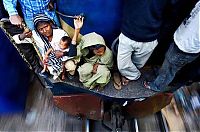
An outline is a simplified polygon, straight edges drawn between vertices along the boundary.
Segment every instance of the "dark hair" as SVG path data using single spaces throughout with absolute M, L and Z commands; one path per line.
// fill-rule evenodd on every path
M 40 23 L 41 22 L 47 23 L 51 24 L 49 23 L 55 24 L 54 21 L 50 19 L 47 15 L 43 14 L 36 14 L 35 16 L 34 14 L 34 19 L 33 19 L 35 30 L 37 27 L 39 22 Z
M 63 36 L 61 39 L 62 41 L 68 43 L 66 44 L 70 44 L 72 40 L 71 38 L 67 36 Z
M 97 44 L 95 45 L 89 46 L 89 49 L 92 50 L 97 50 L 102 47 L 106 48 L 104 47 L 106 46 L 101 44 Z
M 37 31 L 38 25 L 47 24 L 51 24 L 51 22 L 49 21 L 39 21 L 41 22 L 37 22 L 35 26 L 35 27 Z
M 87 55 L 85 56 L 88 58 L 90 58 L 94 56 L 95 55 L 93 51 L 93 50 L 97 50 L 102 47 L 104 47 L 106 50 L 106 46 L 101 44 L 98 44 L 94 45 L 87 47 L 89 51 Z
M 47 24 L 55 23 L 53 21 L 44 14 L 38 14 L 36 15 L 35 15 L 33 20 L 34 24 L 34 27 L 37 35 L 41 37 L 42 41 L 43 41 L 45 46 L 44 45 L 45 51 L 45 52 L 50 48 L 52 48 L 49 42 L 46 37 L 41 34 L 40 33 L 37 28 L 38 26 L 38 24 L 43 24 L 41 23 L 45 24 L 49 23 Z

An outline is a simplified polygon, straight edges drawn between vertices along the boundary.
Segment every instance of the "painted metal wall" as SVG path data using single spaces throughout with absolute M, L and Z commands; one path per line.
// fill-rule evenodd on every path
M 57 0 L 57 10 L 62 13 L 69 15 L 77 15 L 81 13 L 84 13 L 85 17 L 85 21 L 84 26 L 81 31 L 83 35 L 90 32 L 94 32 L 94 31 L 102 35 L 106 41 L 108 45 L 112 45 L 111 44 L 116 37 L 120 34 L 120 29 L 122 13 L 122 0 L 64 0 Z M 63 17 L 61 18 L 71 26 L 73 27 L 73 19 Z
M 0 27 L 0 115 L 1 113 L 10 112 L 19 112 L 24 110 L 27 93 L 29 80 L 29 71 L 27 66 L 15 48 L 10 42 Z

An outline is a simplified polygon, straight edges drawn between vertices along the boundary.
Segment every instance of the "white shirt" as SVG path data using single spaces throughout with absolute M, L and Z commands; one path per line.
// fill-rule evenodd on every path
M 190 53 L 200 53 L 200 0 L 195 6 L 191 12 L 189 17 L 185 19 L 182 23 L 178 28 L 174 34 L 174 40 L 179 49 L 183 51 L 183 52 Z
M 64 36 L 68 36 L 68 35 L 64 30 L 60 29 L 53 29 L 53 37 L 51 42 L 50 43 L 53 49 L 55 49 L 59 48 L 59 43 L 62 37 Z M 45 50 L 44 46 L 44 43 L 40 37 L 40 35 L 39 37 L 35 31 L 34 29 L 32 32 L 32 35 L 36 44 L 37 47 L 41 55 L 44 57 L 45 53 L 44 48 Z M 32 43 L 32 40 L 30 38 L 26 38 L 23 40 L 19 40 L 19 33 L 18 35 L 14 35 L 13 38 L 17 44 L 26 43 Z
M 60 41 L 63 36 L 68 36 L 68 35 L 64 30 L 60 29 L 53 29 L 53 37 L 51 42 L 50 43 L 53 49 L 55 50 L 59 50 L 60 49 L 59 45 Z

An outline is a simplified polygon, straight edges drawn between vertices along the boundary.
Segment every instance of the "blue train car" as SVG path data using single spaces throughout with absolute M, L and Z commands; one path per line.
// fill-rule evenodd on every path
M 24 110 L 25 106 L 28 88 L 29 80 L 29 71 L 28 67 L 13 45 L 5 34 L 3 30 L 0 28 L 0 78 L 0 115 L 1 113 L 14 112 L 21 112 Z

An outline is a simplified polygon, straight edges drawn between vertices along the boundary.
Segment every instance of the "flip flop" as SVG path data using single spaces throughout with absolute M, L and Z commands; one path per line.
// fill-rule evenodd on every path
M 121 82 L 120 75 L 118 72 L 114 72 L 116 73 L 113 73 L 113 83 L 116 90 L 121 90 L 122 86 Z

